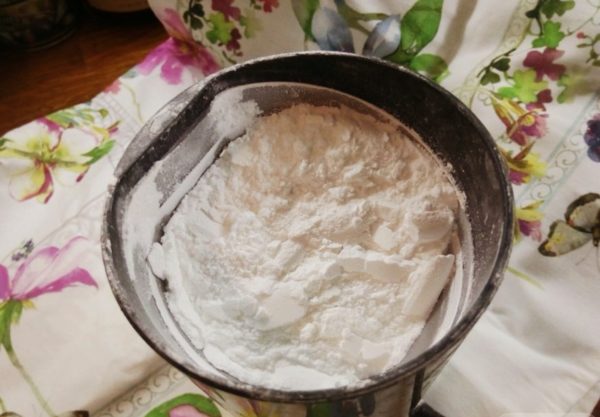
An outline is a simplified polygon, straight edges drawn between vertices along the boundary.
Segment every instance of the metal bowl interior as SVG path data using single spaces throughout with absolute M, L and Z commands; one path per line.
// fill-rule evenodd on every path
M 449 93 L 428 80 L 402 68 L 374 59 L 339 53 L 300 53 L 260 59 L 225 70 L 188 89 L 157 113 L 138 135 L 125 153 L 116 171 L 117 180 L 106 206 L 103 230 L 103 256 L 112 289 L 123 311 L 139 333 L 159 354 L 193 378 L 246 397 L 268 401 L 303 402 L 349 398 L 388 386 L 409 375 L 457 346 L 488 305 L 500 282 L 510 251 L 512 236 L 512 194 L 503 165 L 490 135 L 470 111 Z M 440 299 L 423 332 L 403 362 L 359 386 L 317 391 L 290 392 L 267 389 L 246 384 L 212 368 L 199 351 L 194 348 L 168 312 L 164 301 L 165 284 L 151 274 L 146 258 L 152 243 L 160 239 L 162 227 L 180 200 L 215 159 L 226 144 L 244 132 L 244 121 L 217 129 L 219 111 L 236 111 L 231 96 L 241 97 L 241 103 L 253 101 L 265 115 L 300 102 L 326 105 L 346 105 L 381 119 L 383 111 L 407 127 L 407 133 L 420 138 L 441 161 L 451 165 L 453 179 L 466 198 L 466 220 L 460 227 L 464 263 L 462 278 L 454 280 Z

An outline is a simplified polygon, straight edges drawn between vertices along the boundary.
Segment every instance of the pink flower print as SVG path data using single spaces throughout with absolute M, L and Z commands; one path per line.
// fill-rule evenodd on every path
M 268 13 L 272 12 L 273 10 L 279 6 L 279 4 L 278 0 L 260 0 L 263 4 L 263 10 Z
M 111 136 L 115 134 L 115 133 L 119 131 L 119 126 L 118 124 L 114 124 L 110 126 L 109 126 L 107 130 L 108 134 Z
M 162 20 L 172 38 L 164 42 L 147 55 L 145 59 L 136 67 L 141 74 L 147 75 L 160 65 L 160 72 L 161 78 L 169 84 L 176 84 L 180 83 L 183 70 L 186 67 L 194 67 L 198 69 L 205 75 L 211 74 L 219 69 L 219 66 L 212 55 L 201 45 L 195 42 L 194 40 L 176 11 L 172 9 L 165 9 Z
M 537 99 L 535 102 L 526 104 L 526 108 L 529 110 L 537 110 L 546 111 L 545 104 L 550 103 L 553 101 L 552 94 L 550 89 L 544 89 L 536 95 Z
M 208 51 L 199 46 L 194 46 L 177 39 L 171 38 L 152 51 L 138 66 L 138 69 L 141 74 L 147 75 L 155 69 L 159 65 L 161 65 L 161 78 L 169 84 L 177 84 L 181 82 L 181 77 L 184 67 L 192 66 L 201 70 L 203 74 L 207 75 L 219 69 L 218 65 Z
M 494 110 L 506 128 L 506 133 L 509 138 L 516 143 L 522 146 L 526 146 L 534 139 L 543 137 L 547 132 L 547 127 L 546 123 L 547 115 L 541 114 L 537 111 L 533 109 L 529 110 L 523 108 L 516 102 L 512 100 L 492 97 L 492 105 Z
M 576 35 L 577 38 L 580 39 L 586 39 L 587 37 L 587 35 L 583 32 L 578 32 Z
M 541 81 L 544 75 L 548 76 L 552 80 L 556 81 L 562 76 L 566 69 L 565 65 L 555 64 L 554 61 L 564 55 L 564 51 L 559 50 L 552 48 L 545 48 L 541 54 L 539 51 L 533 50 L 528 53 L 523 63 L 524 66 L 532 68 L 536 71 L 536 81 Z
M 539 209 L 543 201 L 536 201 L 536 202 L 517 208 L 515 214 L 517 222 L 517 230 L 515 230 L 515 235 L 518 239 L 521 235 L 528 236 L 537 241 L 541 241 L 542 237 L 541 222 L 543 215 Z
M 239 40 L 242 38 L 241 34 L 237 28 L 236 28 L 231 31 L 231 38 L 228 43 L 227 41 L 226 48 L 227 50 L 235 52 L 238 55 L 242 55 L 239 51 L 241 47 Z
M 510 133 L 511 138 L 516 142 L 524 146 L 527 142 L 526 137 L 539 138 L 543 137 L 547 132 L 547 114 L 540 114 L 534 111 L 531 111 L 522 116 L 517 122 L 516 126 Z
M 508 177 L 511 183 L 518 185 L 530 182 L 533 177 L 537 178 L 541 178 L 545 175 L 546 169 L 546 165 L 544 161 L 540 159 L 539 155 L 531 152 L 531 150 L 533 143 L 532 142 L 517 154 L 513 156 L 512 152 L 500 149 L 509 169 Z
M 115 79 L 111 84 L 104 88 L 103 92 L 107 93 L 111 93 L 116 94 L 120 91 L 121 85 L 120 81 L 119 79 Z
M 60 249 L 52 246 L 44 248 L 35 252 L 19 265 L 11 280 L 6 266 L 0 264 L 0 302 L 11 300 L 23 301 L 32 299 L 44 294 L 59 292 L 68 287 L 79 285 L 85 285 L 97 287 L 97 284 L 88 271 L 78 266 L 81 261 L 81 257 L 88 248 L 85 238 L 75 237 Z
M 53 121 L 46 117 L 41 117 L 43 118 L 39 118 L 35 121 L 45 126 L 48 130 L 50 132 L 54 134 L 59 134 L 62 130 L 61 126 L 57 123 Z
M 185 41 L 194 41 L 187 27 L 180 17 L 177 11 L 173 9 L 167 8 L 163 12 L 161 19 L 170 35 L 174 38 Z
M 523 184 L 527 182 L 530 176 L 526 173 L 518 171 L 514 171 L 513 169 L 509 170 L 508 178 L 511 184 L 519 185 Z
M 4 143 L 0 144 L 0 158 L 6 159 L 6 166 L 10 174 L 9 190 L 14 199 L 23 201 L 36 197 L 39 201 L 45 203 L 53 196 L 55 180 L 65 183 L 74 183 L 81 180 L 90 167 L 90 156 L 86 154 L 94 149 L 98 143 L 98 139 L 91 133 L 73 129 L 63 130 L 52 121 L 45 119 L 38 120 L 20 128 L 17 134 L 19 138 L 6 139 Z
M 44 294 L 59 292 L 68 287 L 79 285 L 84 285 L 97 287 L 97 284 L 88 271 L 78 266 L 83 262 L 82 258 L 88 249 L 85 238 L 75 237 L 60 249 L 53 246 L 46 247 L 31 254 L 20 264 L 16 268 L 11 279 L 8 267 L 0 264 L 0 311 L 4 319 L 0 321 L 0 347 L 3 347 L 8 359 L 15 369 L 21 374 L 41 408 L 50 416 L 57 416 L 44 397 L 15 351 L 10 328 L 17 323 L 25 308 L 34 306 L 31 300 Z
M 228 20 L 231 19 L 239 21 L 241 16 L 241 10 L 237 7 L 232 6 L 234 0 L 212 0 L 212 10 L 220 12 L 224 14 Z
M 528 221 L 519 219 L 518 224 L 519 230 L 522 235 L 528 236 L 537 241 L 541 241 L 542 237 L 541 225 L 541 221 L 537 220 L 538 221 Z
M 210 417 L 206 414 L 201 412 L 195 407 L 191 405 L 187 405 L 183 404 L 185 405 L 180 405 L 173 408 L 169 410 L 168 417 Z

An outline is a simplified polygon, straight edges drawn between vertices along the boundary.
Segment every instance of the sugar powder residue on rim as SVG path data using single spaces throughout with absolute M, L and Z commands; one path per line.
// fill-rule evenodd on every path
M 496 152 L 494 144 L 489 134 L 475 116 L 460 102 L 448 92 L 425 78 L 406 70 L 376 59 L 341 53 L 317 52 L 308 52 L 283 55 L 259 59 L 235 66 L 206 79 L 201 85 L 193 87 L 192 94 L 184 95 L 177 98 L 168 106 L 182 106 L 181 100 L 185 100 L 198 93 L 204 93 L 204 102 L 211 103 L 206 98 L 233 86 L 249 82 L 252 75 L 245 74 L 246 69 L 250 71 L 257 65 L 276 65 L 280 63 L 302 60 L 322 61 L 333 60 L 343 61 L 339 66 L 348 68 L 355 64 L 360 65 L 367 65 L 385 72 L 393 71 L 408 75 L 443 97 L 447 105 L 457 110 L 472 127 L 487 150 L 492 164 L 490 168 L 494 171 L 504 197 L 502 204 L 503 221 L 500 239 L 489 277 L 477 299 L 456 325 L 441 340 L 417 357 L 374 378 L 372 384 L 353 390 L 342 388 L 310 392 L 298 392 L 271 390 L 223 379 L 208 379 L 195 371 L 193 365 L 188 364 L 172 352 L 166 351 L 157 337 L 146 333 L 152 331 L 129 302 L 127 290 L 119 279 L 120 275 L 113 259 L 112 237 L 116 230 L 110 221 L 118 216 L 114 206 L 115 192 L 121 187 L 126 187 L 122 183 L 139 155 L 126 153 L 117 170 L 118 182 L 111 190 L 106 206 L 102 241 L 103 253 L 110 284 L 121 307 L 132 324 L 144 339 L 167 360 L 189 375 L 216 387 L 248 397 L 262 400 L 280 402 L 308 402 L 341 399 L 354 397 L 390 386 L 402 379 L 413 374 L 430 362 L 440 359 L 457 346 L 488 305 L 500 282 L 507 262 L 512 240 L 511 229 L 513 215 L 512 210 L 512 190 L 504 177 L 505 167 Z M 149 133 L 146 126 L 137 137 L 142 138 Z M 163 146 L 163 155 L 169 148 Z

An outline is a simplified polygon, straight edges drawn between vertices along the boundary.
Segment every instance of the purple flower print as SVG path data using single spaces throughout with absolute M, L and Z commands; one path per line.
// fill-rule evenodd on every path
M 161 78 L 169 84 L 176 84 L 180 83 L 183 70 L 186 67 L 193 67 L 198 69 L 205 75 L 211 74 L 220 68 L 213 56 L 201 45 L 195 42 L 191 35 L 182 21 L 178 13 L 172 9 L 166 9 L 162 20 L 172 38 L 163 43 L 148 54 L 144 60 L 137 66 L 137 70 L 142 74 L 147 75 L 160 65 L 160 72 Z
M 600 112 L 599 114 L 594 115 L 591 119 L 587 121 L 587 129 L 584 135 L 585 142 L 588 147 L 587 153 L 590 159 L 596 162 L 600 162 Z

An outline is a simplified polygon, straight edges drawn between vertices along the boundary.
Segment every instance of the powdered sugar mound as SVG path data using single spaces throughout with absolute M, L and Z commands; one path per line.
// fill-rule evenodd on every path
M 183 200 L 165 228 L 161 246 L 155 245 L 151 260 L 170 283 L 168 301 L 179 323 L 214 366 L 246 382 L 279 389 L 312 390 L 351 384 L 381 372 L 399 363 L 421 330 L 454 268 L 454 255 L 447 253 L 459 204 L 456 191 L 445 174 L 444 168 L 393 126 L 346 108 L 298 105 L 258 120 L 242 137 L 232 142 Z M 194 312 L 178 307 L 185 302 L 193 304 Z

